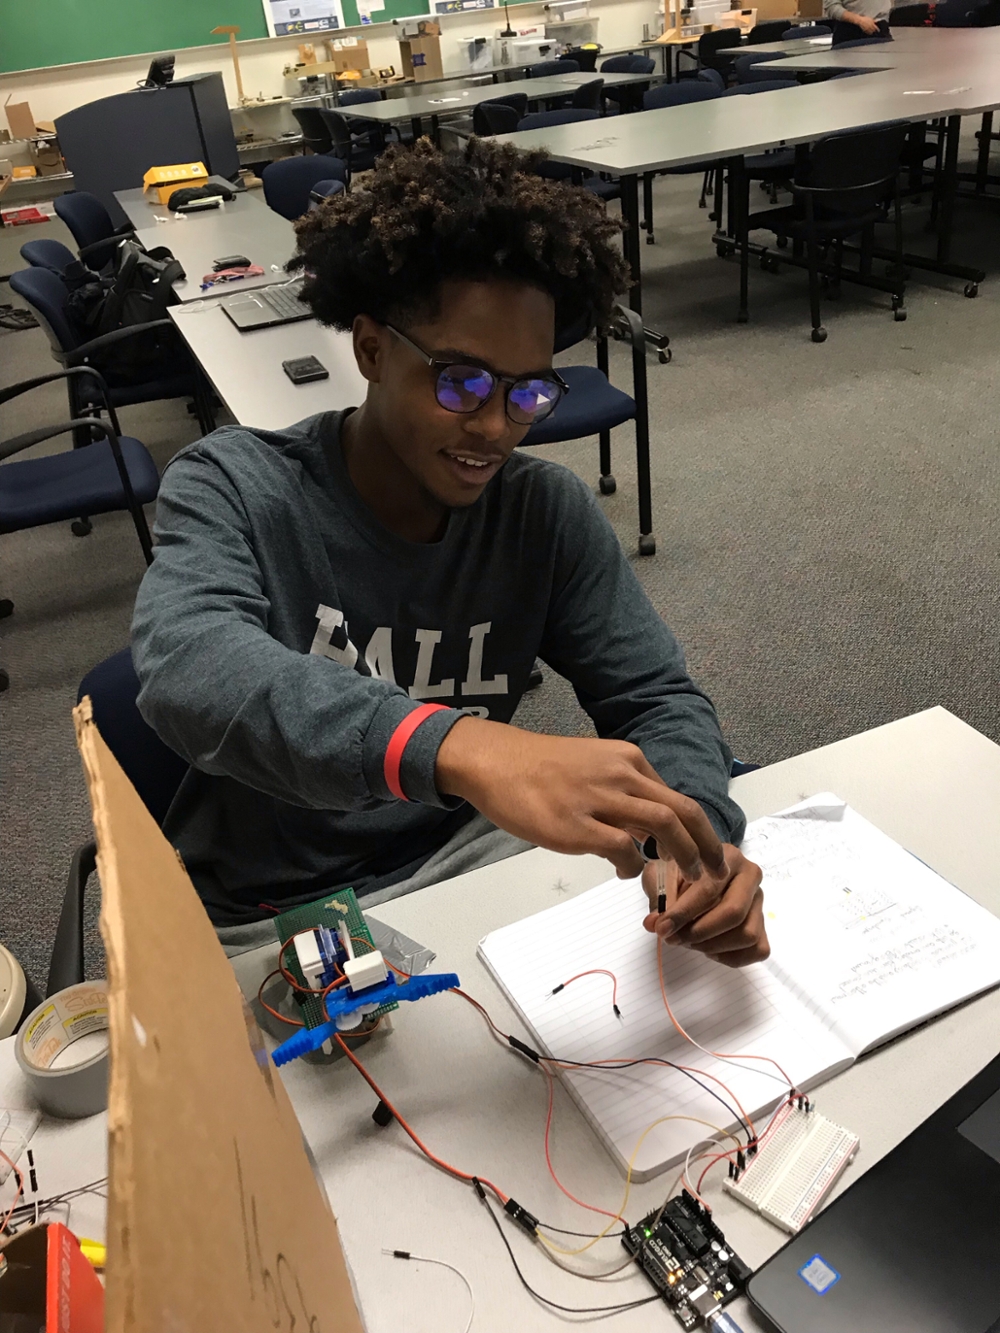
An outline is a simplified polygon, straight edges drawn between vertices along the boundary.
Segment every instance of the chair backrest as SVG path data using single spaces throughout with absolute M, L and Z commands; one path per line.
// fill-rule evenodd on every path
M 759 53 L 739 56 L 734 63 L 734 70 L 738 84 L 756 82 L 775 77 L 771 71 L 754 72 L 756 66 L 787 58 L 784 54 Z
M 705 83 L 719 92 L 722 92 L 726 86 L 725 80 L 719 71 L 710 68 L 706 68 L 699 71 L 697 75 L 697 81 Z
M 600 114 L 596 111 L 583 109 L 568 108 L 564 109 L 534 113 L 530 113 L 520 121 L 516 127 L 518 131 L 546 128 L 559 125 L 598 119 Z
M 738 85 L 725 90 L 721 95 L 726 96 L 752 94 L 796 88 L 800 86 L 796 80 L 780 79 L 763 79 Z
M 975 8 L 971 0 L 946 0 L 935 6 L 934 26 L 952 28 L 977 26 L 975 20 Z
M 27 269 L 16 271 L 10 275 L 9 285 L 32 309 L 49 339 L 53 352 L 57 354 L 72 350 L 81 340 L 68 317 L 66 308 L 68 289 L 60 276 L 47 268 L 32 267 Z
M 610 57 L 601 63 L 600 69 L 602 73 L 607 72 L 636 74 L 645 74 L 652 73 L 655 67 L 655 61 L 650 57 L 639 55 L 621 55 Z
M 473 110 L 473 129 L 475 134 L 482 137 L 515 132 L 524 113 L 511 106 L 491 101 L 476 105 Z M 525 96 L 525 108 L 528 101 Z
M 721 89 L 712 84 L 703 81 L 687 79 L 676 83 L 662 84 L 646 92 L 643 98 L 643 111 L 683 105 L 696 102 L 714 99 L 720 95 Z
M 837 51 L 847 50 L 855 48 L 867 47 L 874 44 L 884 44 L 892 40 L 892 37 L 872 36 L 849 41 L 836 43 L 834 45 Z
M 299 125 L 306 146 L 318 153 L 328 153 L 331 146 L 331 138 L 330 133 L 323 121 L 320 107 L 311 107 L 292 108 L 292 113 Z
M 911 127 L 902 121 L 828 136 L 819 140 L 797 160 L 793 184 L 797 191 L 810 191 L 824 211 L 855 214 L 867 212 L 892 194 L 906 137 Z
M 56 213 L 70 231 L 79 249 L 114 236 L 115 228 L 107 209 L 97 196 L 85 191 L 72 191 L 56 197 L 54 204 Z
M 596 45 L 588 48 L 575 47 L 568 49 L 564 56 L 560 57 L 560 61 L 576 61 L 581 72 L 595 72 L 597 56 L 599 55 L 599 49 Z
M 345 192 L 346 187 L 343 181 L 336 179 L 318 181 L 310 190 L 310 198 L 309 211 L 313 211 L 326 199 Z
M 53 239 L 42 239 L 26 242 L 20 249 L 20 255 L 30 266 L 48 269 L 57 274 L 62 274 L 68 266 L 76 262 L 76 256 L 60 241 Z
M 565 73 L 579 72 L 579 63 L 571 60 L 551 60 L 539 62 L 528 67 L 527 75 L 532 78 L 545 77 Z
M 344 161 L 336 156 L 314 154 L 280 159 L 271 163 L 263 170 L 262 177 L 265 200 L 270 208 L 292 222 L 304 215 L 309 209 L 311 191 L 318 182 L 332 179 L 346 181 L 347 173 Z
M 346 106 L 382 100 L 380 92 L 377 88 L 359 88 L 340 92 L 338 100 L 338 106 Z
M 778 20 L 758 22 L 749 32 L 747 40 L 749 45 L 768 43 L 782 39 L 788 23 L 784 20 Z
M 346 161 L 350 160 L 352 144 L 350 127 L 346 118 L 338 112 L 325 108 L 320 108 L 319 113 L 330 137 L 331 145 L 327 152 Z
M 125 649 L 94 667 L 84 678 L 79 687 L 78 701 L 88 694 L 92 700 L 94 720 L 101 735 L 157 823 L 162 824 L 170 804 L 189 766 L 184 760 L 162 742 L 141 716 L 136 703 L 140 687 L 129 650 Z
M 929 23 L 930 5 L 925 3 L 900 5 L 892 9 L 889 16 L 890 27 L 907 27 L 924 26 Z
M 524 93 L 512 93 L 490 98 L 488 105 L 494 106 L 498 105 L 513 109 L 517 112 L 519 119 L 527 114 L 528 96 Z
M 699 38 L 698 47 L 698 60 L 702 62 L 719 50 L 740 45 L 742 40 L 739 29 L 733 28 L 725 28 L 702 34 Z
M 571 107 L 576 109 L 599 110 L 601 103 L 601 97 L 605 82 L 601 77 L 580 86 L 574 91 L 571 101 Z

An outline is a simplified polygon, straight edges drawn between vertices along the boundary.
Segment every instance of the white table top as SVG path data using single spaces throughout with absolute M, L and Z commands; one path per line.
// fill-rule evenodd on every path
M 284 276 L 283 268 L 295 249 L 295 238 L 291 223 L 266 206 L 260 191 L 246 191 L 210 210 L 188 214 L 173 213 L 167 206 L 152 202 L 152 194 L 144 196 L 141 189 L 117 191 L 116 196 L 135 228 L 138 239 L 148 249 L 166 245 L 182 265 L 188 277 L 174 286 L 182 303 L 202 298 L 200 287 L 203 277 L 212 272 L 214 260 L 239 253 L 265 269 L 264 276 L 231 284 L 228 291 L 243 290 L 280 280 Z
M 170 307 L 169 314 L 226 407 L 240 424 L 269 429 L 281 429 L 314 413 L 359 405 L 365 399 L 367 384 L 357 367 L 350 333 L 338 333 L 310 320 L 240 333 L 220 307 L 220 297 Z M 300 385 L 293 384 L 282 370 L 282 361 L 313 355 L 331 372 L 328 379 Z
M 398 1128 L 379 1129 L 370 1121 L 375 1098 L 349 1066 L 315 1067 L 299 1061 L 281 1071 L 332 1202 L 372 1333 L 394 1328 L 417 1333 L 463 1328 L 469 1304 L 458 1280 L 435 1268 L 402 1264 L 380 1254 L 384 1245 L 449 1260 L 467 1274 L 476 1292 L 476 1333 L 564 1328 L 561 1318 L 540 1308 L 521 1290 L 487 1218 L 470 1190 L 424 1163 Z M 751 820 L 822 789 L 833 790 L 899 842 L 986 906 L 1000 915 L 1000 872 L 990 838 L 1000 812 L 1000 748 L 939 707 L 738 778 L 731 788 Z M 558 1194 L 546 1175 L 541 1149 L 546 1099 L 543 1077 L 493 1040 L 473 1010 L 455 997 L 439 996 L 394 1014 L 392 1034 L 363 1048 L 359 1056 L 427 1144 L 456 1165 L 490 1177 L 549 1224 L 589 1231 L 588 1215 Z M 889 1045 L 816 1090 L 820 1110 L 861 1134 L 862 1150 L 842 1183 L 855 1179 L 976 1073 L 997 1052 L 1000 994 L 992 993 Z M 481 935 L 606 880 L 610 867 L 596 858 L 569 858 L 538 850 L 382 906 L 374 914 L 439 951 L 435 969 L 458 971 L 466 989 L 486 1004 L 500 1025 L 517 1033 L 518 1023 L 474 953 Z M 623 1180 L 568 1098 L 558 1088 L 552 1154 L 567 1185 L 590 1202 L 617 1209 Z M 509 1238 L 529 1279 L 551 1298 L 568 1305 L 597 1305 L 646 1296 L 650 1291 L 638 1273 L 617 1284 L 583 1283 L 549 1264 L 525 1238 L 508 1228 Z M 743 1259 L 756 1267 L 784 1242 L 783 1234 L 721 1192 L 721 1180 L 710 1178 L 707 1191 L 718 1221 Z M 99 1174 L 105 1128 L 102 1116 L 58 1132 L 74 1136 L 80 1173 Z M 628 1333 L 674 1325 L 651 1307 L 616 1316 L 614 1327 Z M 661 1202 L 667 1177 L 634 1188 L 629 1217 Z M 9 1099 L 19 1096 L 10 1040 L 0 1044 L 0 1088 Z M 265 959 L 249 954 L 235 964 L 247 990 Z M 763 1329 L 742 1300 L 732 1310 L 745 1331 Z M 622 1252 L 613 1240 L 598 1247 L 612 1263 Z
M 411 93 L 380 102 L 375 101 L 333 108 L 346 116 L 380 122 L 401 121 L 420 116 L 442 116 L 460 113 L 479 103 L 518 93 L 526 94 L 531 101 L 567 96 L 580 86 L 602 79 L 606 87 L 658 81 L 661 76 L 655 74 L 599 73 L 570 73 L 436 92 L 431 94 Z
M 897 119 L 915 121 L 1000 107 L 1000 30 L 903 29 L 899 39 L 864 50 L 825 52 L 773 62 L 774 77 L 785 77 L 797 68 L 867 68 L 875 71 L 859 78 L 830 81 L 748 97 L 727 97 L 636 114 L 499 136 L 523 149 L 546 148 L 555 159 L 592 170 L 627 175 L 760 152 L 778 145 L 808 142 L 824 135 Z

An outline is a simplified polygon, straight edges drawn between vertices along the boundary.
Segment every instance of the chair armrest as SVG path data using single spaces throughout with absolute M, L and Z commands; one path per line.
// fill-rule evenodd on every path
M 0 405 L 5 403 L 35 388 L 58 379 L 66 379 L 77 376 L 85 376 L 97 382 L 104 400 L 104 405 L 112 418 L 115 431 L 120 435 L 120 429 L 113 409 L 110 405 L 106 383 L 102 375 L 92 367 L 82 366 L 67 368 L 12 385 L 5 389 L 0 389 Z
M 635 311 L 628 307 L 616 302 L 612 312 L 612 322 L 617 325 L 620 331 L 625 334 L 633 350 L 645 353 L 645 333 L 641 317 Z
M 83 247 L 78 250 L 78 256 L 82 261 L 89 255 L 107 247 L 115 245 L 122 240 L 134 238 L 135 228 L 130 227 L 124 231 L 117 231 L 112 235 Z
M 58 991 L 84 980 L 83 919 L 84 900 L 87 881 L 96 868 L 96 844 L 91 842 L 77 849 L 72 859 L 59 920 L 53 945 L 46 987 L 46 996 L 51 996 Z
M 96 430 L 111 441 L 113 450 L 118 446 L 118 437 L 107 423 L 96 417 L 82 417 L 52 425 L 34 428 L 0 444 L 0 463 L 22 451 L 56 436 L 83 427 Z
M 88 357 L 95 352 L 146 332 L 160 328 L 174 328 L 173 321 L 168 317 L 148 323 L 128 326 L 110 331 L 60 354 L 58 359 L 65 367 L 73 367 L 85 362 Z

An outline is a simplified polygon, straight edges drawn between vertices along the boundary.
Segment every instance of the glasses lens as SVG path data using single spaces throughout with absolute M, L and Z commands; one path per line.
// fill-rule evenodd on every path
M 481 407 L 493 393 L 495 382 L 493 375 L 482 367 L 451 365 L 442 370 L 437 380 L 436 397 L 439 404 L 447 410 L 457 413 L 471 413 Z
M 562 392 L 561 387 L 553 380 L 535 378 L 518 381 L 511 387 L 508 399 L 508 414 L 512 420 L 521 424 L 529 424 L 542 420 L 550 414 L 559 402 Z

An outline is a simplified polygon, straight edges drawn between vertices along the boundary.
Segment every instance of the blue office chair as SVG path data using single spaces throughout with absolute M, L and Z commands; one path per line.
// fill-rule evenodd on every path
M 140 686 L 128 648 L 96 665 L 81 682 L 76 700 L 90 696 L 96 727 L 157 824 L 161 824 L 188 768 L 187 763 L 165 745 L 143 719 L 136 705 Z M 86 883 L 96 867 L 96 846 L 92 841 L 79 848 L 73 856 L 51 956 L 46 992 L 49 996 L 84 979 L 83 914 Z
M 650 88 L 648 83 L 642 83 L 628 86 L 606 88 L 604 92 L 605 102 L 615 103 L 614 110 L 625 113 L 637 111 L 641 107 L 643 95 Z M 652 74 L 655 68 L 655 62 L 651 57 L 635 54 L 610 57 L 601 64 L 600 73 Z
M 100 357 L 109 403 L 116 408 L 164 399 L 191 398 L 202 431 L 207 434 L 215 427 L 209 389 L 169 318 L 142 325 L 129 326 L 89 339 L 75 326 L 67 307 L 69 291 L 62 277 L 48 269 L 35 267 L 11 273 L 9 285 L 31 308 L 48 337 L 54 360 L 65 369 L 90 363 L 94 357 Z M 109 351 L 133 338 L 149 338 L 151 334 L 165 339 L 171 352 L 152 375 L 113 373 L 103 365 Z M 70 415 L 75 418 L 101 411 L 105 396 L 96 392 L 92 379 L 71 377 L 67 381 Z
M 47 269 L 56 274 L 64 273 L 68 265 L 77 262 L 77 257 L 62 242 L 52 239 L 43 239 L 26 242 L 20 249 L 20 255 L 30 266 Z
M 477 104 L 473 109 L 473 132 L 480 137 L 516 132 L 520 121 L 527 113 L 527 94 L 513 94 L 502 98 L 498 98 Z
M 616 180 L 606 180 L 597 175 L 584 175 L 579 169 L 563 163 L 548 161 L 542 163 L 537 169 L 537 174 L 547 179 L 577 182 L 605 201 L 620 197 L 620 188 Z M 517 123 L 516 130 L 522 131 L 546 128 L 559 125 L 599 119 L 599 112 L 592 110 L 567 108 L 558 110 L 530 113 Z
M 757 22 L 747 35 L 747 44 L 751 46 L 781 40 L 787 25 L 786 20 L 777 20 Z
M 522 442 L 523 447 L 576 440 L 597 434 L 599 438 L 600 488 L 602 494 L 609 495 L 616 491 L 616 482 L 611 470 L 611 429 L 629 420 L 635 421 L 639 522 L 639 552 L 645 556 L 656 553 L 652 524 L 645 338 L 641 318 L 627 307 L 616 305 L 613 318 L 615 331 L 630 342 L 632 349 L 633 397 L 610 384 L 607 335 L 600 336 L 597 343 L 597 366 L 560 367 L 559 372 L 570 389 L 550 416 L 530 429 Z M 561 352 L 581 341 L 589 331 L 582 321 L 557 337 L 555 351 Z
M 78 367 L 44 375 L 0 390 L 0 406 L 53 380 L 89 380 L 91 393 L 102 396 L 107 421 L 81 417 L 49 426 L 40 426 L 0 444 L 0 535 L 91 515 L 124 510 L 129 511 L 147 564 L 151 560 L 152 542 L 141 506 L 154 500 L 158 491 L 159 475 L 150 454 L 137 439 L 122 436 L 117 416 L 108 399 L 107 388 L 101 376 L 90 368 Z M 6 462 L 28 448 L 70 432 L 84 432 L 88 442 L 81 447 L 26 460 Z M 4 598 L 0 600 L 0 619 L 9 617 L 15 609 L 12 600 Z M 0 691 L 9 687 L 8 673 L 0 671 Z
M 78 247 L 79 257 L 91 268 L 99 271 L 112 264 L 117 245 L 122 237 L 134 235 L 134 230 L 130 224 L 116 229 L 104 204 L 94 195 L 85 191 L 71 191 L 56 197 L 54 204 L 56 213 L 70 231 Z
M 734 63 L 734 70 L 736 78 L 738 84 L 771 80 L 775 77 L 771 70 L 756 72 L 756 67 L 779 60 L 787 58 L 784 54 L 759 53 L 739 56 Z
M 780 34 L 780 40 L 786 41 L 806 39 L 832 33 L 834 24 L 834 20 L 824 21 L 817 21 L 790 27 Z
M 574 109 L 600 111 L 602 106 L 602 95 L 605 83 L 604 79 L 598 78 L 579 86 L 573 93 L 570 100 L 570 107 Z
M 662 85 L 649 90 L 643 97 L 643 111 L 670 108 L 714 99 L 720 95 L 723 81 L 716 71 L 702 71 L 702 75 L 710 72 L 716 77 L 710 81 L 700 77 Z M 712 183 L 715 164 L 702 162 L 645 174 L 643 178 L 643 217 L 639 227 L 647 233 L 646 244 L 655 244 L 652 190 L 653 180 L 656 175 L 703 175 L 702 189 L 699 199 L 699 207 L 706 207 L 706 194 Z
M 387 133 L 390 127 L 357 117 L 347 117 L 347 124 L 352 137 L 352 170 L 361 171 L 370 169 L 379 155 L 385 150 Z M 338 99 L 338 109 L 354 105 L 382 100 L 379 90 L 374 88 L 359 88 L 340 92 Z
M 706 68 L 699 71 L 696 77 L 698 81 L 704 83 L 720 92 L 724 90 L 726 86 L 726 82 L 720 72 L 711 68 Z
M 531 78 L 549 77 L 555 75 L 567 73 L 576 73 L 580 71 L 579 61 L 565 59 L 539 62 L 527 68 L 527 75 Z
M 310 193 L 320 181 L 338 180 L 345 186 L 348 178 L 348 168 L 344 161 L 336 156 L 312 154 L 276 160 L 263 169 L 262 178 L 265 201 L 271 209 L 290 221 L 295 221 L 309 211 Z
M 346 192 L 344 181 L 332 179 L 318 182 L 310 192 L 309 212 L 315 211 L 325 200 Z

